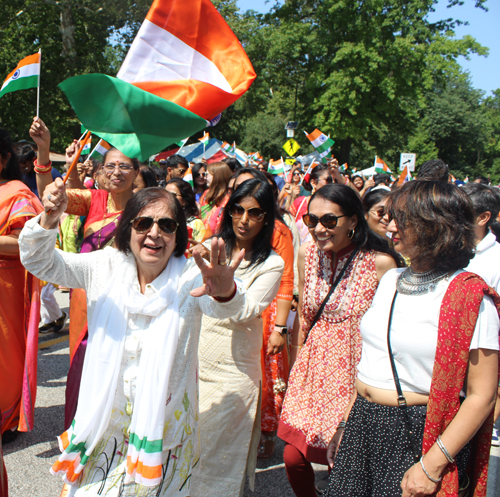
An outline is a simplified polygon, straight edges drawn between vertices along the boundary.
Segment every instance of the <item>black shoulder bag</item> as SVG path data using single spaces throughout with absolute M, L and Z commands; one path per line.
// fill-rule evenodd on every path
M 407 408 L 407 402 L 402 390 L 392 350 L 390 339 L 390 332 L 395 302 L 397 296 L 397 292 L 396 290 L 391 305 L 388 323 L 387 338 L 388 351 L 395 384 L 398 395 L 398 404 L 403 414 L 404 422 L 406 426 L 415 462 L 419 462 L 421 454 L 421 450 L 418 445 L 413 433 Z
M 314 318 L 304 340 L 303 344 L 305 344 L 310 332 L 315 325 L 318 321 L 328 301 L 336 288 L 342 279 L 345 272 L 347 268 L 353 260 L 359 250 L 358 248 L 354 249 L 349 258 L 344 265 L 341 271 L 334 282 L 327 295 L 323 301 Z

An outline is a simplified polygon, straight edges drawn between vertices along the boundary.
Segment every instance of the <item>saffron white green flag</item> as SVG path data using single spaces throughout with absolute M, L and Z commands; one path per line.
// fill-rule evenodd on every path
M 327 156 L 335 142 L 329 137 L 317 129 L 315 129 L 312 133 L 308 134 L 306 131 L 305 133 L 307 137 L 315 148 L 323 162 L 327 162 L 325 158 Z
M 191 167 L 189 167 L 183 177 L 183 180 L 190 184 L 190 185 L 193 189 L 194 186 L 194 184 L 193 177 Z
M 285 170 L 284 167 L 285 165 L 282 157 L 278 160 L 276 160 L 270 159 L 268 166 L 268 171 L 270 174 L 279 175 L 284 174 Z
M 95 158 L 99 158 L 101 156 L 103 157 L 106 153 L 111 147 L 111 145 L 104 140 L 101 139 L 97 144 L 92 152 L 90 156 Z
M 19 90 L 37 87 L 39 83 L 40 69 L 40 54 L 38 53 L 33 55 L 26 57 L 20 61 L 16 68 L 8 75 L 0 89 L 0 97 L 7 93 Z
M 205 145 L 207 145 L 209 142 L 210 136 L 209 138 L 209 133 L 205 132 L 204 131 L 204 135 L 201 138 L 197 139 Z

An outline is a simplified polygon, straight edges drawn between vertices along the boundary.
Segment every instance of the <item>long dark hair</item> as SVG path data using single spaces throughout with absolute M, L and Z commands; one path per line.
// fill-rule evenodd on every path
M 310 206 L 315 198 L 321 198 L 339 206 L 343 214 L 350 217 L 355 215 L 357 218 L 357 223 L 351 242 L 364 251 L 372 250 L 384 253 L 392 257 L 398 265 L 402 264 L 400 256 L 391 248 L 387 242 L 370 230 L 364 215 L 363 205 L 357 193 L 351 188 L 347 186 L 334 183 L 325 185 L 313 194 L 308 205 Z
M 10 153 L 10 157 L 7 162 L 1 173 L 0 178 L 7 180 L 17 180 L 22 181 L 22 176 L 19 164 L 18 159 L 14 151 L 12 146 L 12 142 L 11 138 L 9 134 L 6 130 L 0 129 L 0 154 L 5 160 Z
M 195 217 L 199 217 L 199 211 L 198 207 L 196 203 L 195 195 L 192 188 L 187 182 L 180 178 L 171 178 L 166 184 L 167 187 L 170 184 L 177 186 L 182 197 L 182 198 L 186 203 L 184 207 L 183 207 L 186 218 Z
M 195 180 L 199 175 L 200 177 L 200 172 L 199 172 L 201 168 L 206 168 L 205 164 L 201 163 L 196 163 L 191 167 L 192 173 L 194 187 L 193 185 L 193 190 L 197 190 L 201 186 L 196 184 Z M 202 187 L 204 192 L 208 187 L 205 181 L 205 185 Z
M 397 227 L 418 251 L 418 255 L 413 259 L 430 264 L 436 269 L 446 271 L 454 271 L 466 267 L 474 256 L 475 244 L 475 220 L 474 209 L 471 199 L 462 189 L 452 184 L 439 181 L 424 181 L 419 180 L 409 182 L 393 192 L 389 198 L 387 208 Z
M 312 181 L 313 180 L 317 182 L 324 173 L 327 172 L 331 180 L 331 174 L 329 168 L 325 165 L 322 164 L 315 167 L 309 174 L 304 177 L 303 186 L 307 191 L 312 192 L 313 188 Z
M 377 190 L 372 190 L 363 197 L 362 202 L 365 214 L 371 210 L 373 206 L 379 203 L 390 195 L 390 191 L 383 189 L 379 189 Z
M 229 214 L 234 206 L 245 198 L 250 197 L 255 199 L 261 208 L 266 212 L 264 225 L 252 244 L 249 267 L 258 264 L 263 263 L 270 255 L 272 248 L 271 240 L 273 236 L 275 220 L 275 204 L 271 186 L 265 181 L 263 182 L 256 179 L 252 179 L 244 182 L 237 188 L 231 196 L 224 210 L 219 231 L 216 236 L 222 237 L 226 245 L 227 254 L 231 254 L 236 245 L 236 237 L 233 227 L 232 218 Z
M 152 187 L 139 190 L 127 203 L 117 227 L 115 241 L 118 250 L 126 254 L 130 253 L 131 221 L 138 217 L 141 211 L 149 205 L 162 201 L 166 202 L 172 212 L 174 220 L 179 224 L 176 233 L 176 243 L 173 255 L 178 257 L 183 255 L 186 250 L 188 242 L 188 234 L 184 212 L 180 204 L 174 195 L 160 187 Z
M 139 174 L 141 175 L 144 182 L 146 186 L 144 187 L 147 188 L 154 187 L 158 186 L 158 180 L 157 182 L 155 171 L 149 166 L 145 165 L 141 165 L 139 169 Z

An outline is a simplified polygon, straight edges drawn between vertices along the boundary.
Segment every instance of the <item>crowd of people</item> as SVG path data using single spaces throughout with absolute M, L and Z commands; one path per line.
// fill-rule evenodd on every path
M 451 182 L 447 165 L 437 159 L 422 164 L 416 179 L 398 187 L 386 173 L 366 178 L 341 170 L 334 158 L 312 169 L 298 161 L 282 176 L 269 174 L 266 160 L 242 164 L 230 156 L 220 162 L 191 163 L 177 154 L 151 168 L 111 147 L 100 161 L 84 159 L 68 174 L 78 144 L 75 140 L 66 150 L 66 169 L 60 174 L 50 162 L 50 130 L 36 117 L 29 131 L 38 152 L 25 147 L 15 150 L 7 132 L 0 130 L 0 418 L 2 444 L 11 443 L 20 432 L 35 429 L 37 332 L 60 331 L 68 318 L 53 298 L 56 287 L 70 289 L 69 332 L 70 364 L 67 380 L 64 424 L 58 437 L 61 453 L 49 471 L 63 477 L 63 496 L 184 496 L 199 497 L 242 496 L 246 480 L 253 491 L 257 460 L 273 457 L 277 436 L 285 442 L 283 460 L 290 485 L 296 497 L 441 496 L 486 496 L 490 444 L 499 442 L 493 425 L 500 415 L 499 361 L 500 259 L 499 229 L 500 191 L 485 179 L 459 186 Z M 329 466 L 329 480 L 316 482 L 312 463 Z M 7 469 L 0 460 L 0 495 L 8 496 Z M 190 168 L 192 184 L 184 179 Z

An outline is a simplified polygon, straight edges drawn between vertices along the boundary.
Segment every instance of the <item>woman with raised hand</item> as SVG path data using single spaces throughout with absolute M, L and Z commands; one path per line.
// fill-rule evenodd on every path
M 283 260 L 272 249 L 272 240 L 275 223 L 274 199 L 271 187 L 266 181 L 251 179 L 237 186 L 224 211 L 218 236 L 226 243 L 229 264 L 240 250 L 245 249 L 245 258 L 235 274 L 247 296 L 260 309 L 260 313 L 243 322 L 231 318 L 221 319 L 204 315 L 199 351 L 200 371 L 200 420 L 201 450 L 200 473 L 193 485 L 191 497 L 213 497 L 242 495 L 247 474 L 253 489 L 260 430 L 261 359 L 263 321 L 260 315 L 272 302 L 278 291 L 284 266 Z
M 65 210 L 67 213 L 85 217 L 83 240 L 80 245 L 80 253 L 86 253 L 100 250 L 113 244 L 118 223 L 127 202 L 132 198 L 134 185 L 140 166 L 138 159 L 128 157 L 115 148 L 110 148 L 103 158 L 103 170 L 106 189 L 83 189 L 75 169 L 68 181 L 68 187 L 66 195 L 68 199 Z M 87 342 L 87 301 L 84 290 L 76 289 L 71 293 L 70 310 L 70 368 L 67 381 L 65 416 L 65 427 L 68 428 L 75 414 L 78 397 L 80 379 Z M 46 125 L 36 116 L 30 129 L 30 135 L 39 146 L 47 147 L 50 142 L 50 134 Z M 57 186 L 52 182 L 51 175 L 44 172 L 37 172 L 37 181 L 38 191 L 49 196 L 58 190 Z M 66 150 L 66 160 L 69 165 L 76 150 L 76 143 L 72 143 Z M 51 168 L 47 168 L 49 173 Z
M 354 391 L 356 369 L 361 356 L 361 338 L 359 327 L 362 316 L 369 308 L 380 279 L 390 269 L 397 265 L 389 250 L 368 228 L 359 196 L 348 186 L 336 184 L 323 186 L 315 192 L 308 204 L 308 211 L 302 218 L 314 241 L 302 245 L 299 251 L 299 301 L 297 315 L 292 334 L 291 371 L 277 435 L 285 441 L 284 460 L 289 481 L 295 494 L 300 497 L 309 497 L 315 494 L 314 473 L 311 463 L 327 464 L 327 449 Z
M 10 136 L 5 130 L 0 129 L 0 366 L 0 431 L 4 444 L 11 442 L 18 435 L 18 431 L 30 431 L 33 427 L 33 419 L 36 390 L 37 345 L 40 310 L 39 281 L 26 271 L 22 265 L 19 256 L 18 237 L 25 223 L 43 210 L 39 200 L 21 180 L 21 172 Z M 35 167 L 40 163 L 44 166 L 48 161 L 48 150 L 46 155 L 40 151 Z M 0 474 L 3 469 L 3 463 L 0 467 Z
M 498 377 L 499 296 L 478 276 L 463 270 L 474 255 L 475 241 L 473 207 L 466 193 L 454 185 L 431 181 L 413 181 L 391 194 L 387 207 L 391 220 L 387 230 L 392 234 L 395 250 L 411 260 L 410 268 L 389 271 L 379 285 L 372 305 L 361 321 L 363 346 L 355 393 L 329 446 L 329 460 L 331 467 L 328 497 L 353 496 L 422 497 L 427 495 L 448 496 L 466 495 L 485 497 L 493 416 Z
M 245 323 L 257 318 L 277 289 L 281 272 L 281 260 L 268 267 L 262 292 L 257 296 L 248 289 L 248 282 L 235 283 L 234 275 L 245 255 L 238 245 L 228 244 L 228 253 L 222 239 L 211 241 L 211 263 L 206 263 L 196 251 L 193 259 L 186 259 L 187 231 L 183 210 L 175 197 L 161 188 L 150 188 L 139 191 L 128 203 L 117 226 L 116 248 L 108 247 L 99 253 L 69 254 L 54 249 L 58 218 L 66 208 L 68 199 L 64 185 L 58 180 L 49 194 L 46 190 L 43 200 L 45 212 L 27 225 L 20 237 L 21 258 L 25 267 L 45 280 L 58 281 L 69 287 L 86 289 L 89 314 L 89 343 L 83 370 L 78 409 L 70 427 L 60 438 L 62 453 L 52 468 L 53 474 L 62 474 L 67 486 L 64 496 L 128 496 L 191 496 L 200 454 L 198 426 L 198 345 L 203 313 L 214 319 Z

